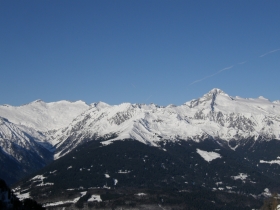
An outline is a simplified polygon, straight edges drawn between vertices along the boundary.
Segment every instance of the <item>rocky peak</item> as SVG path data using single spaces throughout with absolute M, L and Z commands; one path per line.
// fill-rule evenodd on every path
M 219 95 L 228 97 L 229 99 L 233 100 L 230 96 L 220 89 L 216 88 L 213 89 L 204 95 L 200 98 L 193 100 L 188 103 L 185 104 L 191 108 L 195 107 L 202 104 L 202 105 L 210 101 L 211 108 L 214 112 L 214 107 L 216 99 Z

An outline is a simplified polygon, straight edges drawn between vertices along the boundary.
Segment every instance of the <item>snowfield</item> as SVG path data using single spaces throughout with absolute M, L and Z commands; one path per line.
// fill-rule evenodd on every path
M 7 119 L 11 122 L 18 125 L 22 125 L 33 128 L 38 131 L 42 131 L 45 132 L 49 130 L 56 130 L 65 127 L 77 116 L 89 108 L 89 105 L 82 101 L 71 102 L 67 101 L 62 101 L 47 103 L 41 100 L 37 100 L 25 105 L 15 107 L 8 105 L 0 105 L 0 116 Z
M 221 158 L 221 155 L 215 152 L 209 152 L 198 149 L 197 148 L 197 152 L 205 161 L 210 162 L 213 160 L 218 159 L 216 158 Z

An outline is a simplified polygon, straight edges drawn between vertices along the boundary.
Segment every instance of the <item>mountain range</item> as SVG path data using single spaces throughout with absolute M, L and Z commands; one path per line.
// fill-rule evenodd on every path
M 280 159 L 280 101 L 272 102 L 263 97 L 251 98 L 232 97 L 219 89 L 214 89 L 200 98 L 189 101 L 180 106 L 170 105 L 165 107 L 154 104 L 135 104 L 125 103 L 118 105 L 110 105 L 103 102 L 94 103 L 89 105 L 81 101 L 72 102 L 66 101 L 47 103 L 40 100 L 18 107 L 7 105 L 0 106 L 0 160 L 1 168 L 0 177 L 4 179 L 10 184 L 15 183 L 25 177 L 18 185 L 16 193 L 36 198 L 47 206 L 68 205 L 69 189 L 75 189 L 71 195 L 85 202 L 85 196 L 95 196 L 106 203 L 102 205 L 126 205 L 127 200 L 137 204 L 139 200 L 136 194 L 144 193 L 140 200 L 144 198 L 146 204 L 156 203 L 162 205 L 167 204 L 152 196 L 158 194 L 169 199 L 168 205 L 172 204 L 178 193 L 183 197 L 190 193 L 214 191 L 213 197 L 206 196 L 204 200 L 197 202 L 204 205 L 215 202 L 213 209 L 224 208 L 224 204 L 231 205 L 241 196 L 244 200 L 242 208 L 260 205 L 257 199 L 279 189 Z M 176 196 L 166 195 L 166 191 L 161 191 L 172 188 Z M 105 197 L 109 189 L 112 196 L 111 200 Z M 125 193 L 129 198 L 125 198 L 120 203 L 120 198 Z M 183 205 L 189 205 L 188 200 L 183 199 Z M 54 192 L 48 195 L 47 190 Z M 76 181 L 70 181 L 74 176 Z M 154 190 L 151 194 L 148 190 Z

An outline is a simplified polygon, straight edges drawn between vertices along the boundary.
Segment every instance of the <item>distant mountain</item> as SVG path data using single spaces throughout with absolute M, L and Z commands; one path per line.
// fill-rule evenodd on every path
M 22 178 L 27 175 L 36 171 L 44 166 L 48 163 L 53 160 L 52 152 L 47 149 L 49 143 L 42 141 L 46 138 L 43 135 L 31 129 L 24 129 L 10 122 L 6 119 L 0 117 L 0 165 L 1 163 L 0 177 L 5 180 L 10 184 Z M 30 135 L 32 132 L 33 136 Z
M 231 97 L 219 89 L 213 89 L 202 97 L 179 106 L 170 105 L 166 107 L 163 107 L 152 104 L 148 105 L 142 104 L 132 104 L 126 103 L 114 106 L 111 106 L 102 102 L 94 104 L 86 111 L 81 114 L 66 127 L 55 133 L 53 144 L 57 146 L 55 158 L 58 158 L 70 151 L 78 145 L 89 139 L 110 138 L 111 140 L 103 143 L 108 144 L 114 140 L 127 139 L 127 138 L 134 139 L 149 145 L 157 146 L 164 140 L 171 140 L 176 141 L 179 139 L 188 140 L 201 141 L 207 138 L 220 139 L 232 144 L 232 149 L 236 149 L 240 140 L 249 138 L 270 140 L 271 139 L 280 139 L 280 104 L 276 102 L 272 102 L 262 97 L 255 99 L 245 99 L 238 97 Z
M 29 198 L 25 200 L 22 203 L 16 196 L 11 189 L 7 186 L 6 182 L 2 179 L 0 179 L 0 209 L 3 210 L 28 210 L 33 209 L 40 210 L 44 210 L 45 208 L 41 207 L 43 206 L 39 204 L 35 201 Z
M 55 148 L 51 144 L 51 134 L 57 130 L 67 125 L 78 115 L 88 108 L 88 105 L 81 101 L 74 102 L 62 101 L 50 103 L 46 103 L 40 100 L 38 100 L 29 104 L 17 107 L 15 107 L 8 105 L 0 105 L 0 162 L 1 168 L 0 173 L 0 177 L 7 181 L 8 184 L 14 183 L 25 176 L 43 167 L 48 163 L 53 160 L 53 152 Z
M 279 191 L 280 169 L 280 105 L 278 101 L 272 102 L 262 97 L 255 99 L 247 99 L 230 96 L 219 89 L 214 89 L 200 98 L 192 100 L 180 106 L 170 105 L 165 107 L 152 104 L 135 104 L 125 103 L 118 105 L 110 105 L 100 102 L 87 105 L 83 102 L 70 102 L 64 101 L 49 103 L 38 101 L 20 107 L 0 106 L 1 125 L 0 126 L 1 158 L 0 162 L 4 167 L 7 174 L 24 174 L 9 180 L 11 184 L 29 172 L 33 172 L 42 169 L 19 183 L 16 192 L 23 197 L 30 196 L 48 206 L 72 206 L 91 205 L 97 207 L 111 208 L 117 206 L 127 207 L 127 203 L 138 205 L 157 205 L 165 205 L 165 209 L 190 206 L 205 205 L 212 209 L 233 209 L 250 209 L 260 207 L 262 198 Z M 55 160 L 44 168 L 53 158 Z M 195 198 L 201 192 L 200 199 Z M 10 161 L 8 166 L 4 163 Z M 169 201 L 164 203 L 161 199 Z M 31 170 L 26 170 L 27 165 Z M 179 207 L 174 203 L 180 203 Z
M 62 101 L 47 103 L 41 100 L 37 100 L 25 105 L 20 106 L 0 105 L 0 116 L 7 119 L 11 122 L 18 125 L 22 125 L 33 128 L 38 131 L 44 132 L 52 130 L 57 130 L 66 126 L 70 123 L 73 119 L 84 111 L 88 109 L 89 105 L 82 101 L 71 102 L 69 101 Z

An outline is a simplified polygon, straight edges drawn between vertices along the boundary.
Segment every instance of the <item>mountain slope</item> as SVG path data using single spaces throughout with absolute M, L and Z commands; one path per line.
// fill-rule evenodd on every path
M 47 206 L 63 206 L 70 203 L 71 198 L 79 198 L 80 194 L 89 195 L 84 199 L 80 198 L 85 205 L 99 206 L 101 201 L 92 203 L 88 199 L 93 195 L 101 200 L 106 209 L 118 206 L 126 209 L 128 201 L 136 206 L 146 204 L 161 205 L 165 208 L 171 206 L 177 209 L 193 208 L 206 209 L 246 209 L 259 208 L 263 197 L 269 194 L 269 190 L 279 190 L 279 175 L 273 177 L 271 172 L 259 169 L 255 163 L 256 159 L 250 159 L 241 152 L 234 151 L 212 139 L 206 139 L 201 142 L 188 141 L 181 140 L 175 143 L 171 141 L 161 141 L 161 147 L 152 147 L 138 141 L 126 139 L 122 141 L 116 141 L 104 147 L 100 141 L 90 141 L 85 143 L 41 170 L 35 175 L 24 180 L 17 189 L 17 193 L 27 194 Z M 280 152 L 279 144 L 276 152 Z M 199 191 L 201 197 L 196 197 Z M 279 169 L 273 172 L 279 173 Z
M 52 152 L 47 149 L 46 148 L 49 143 L 42 141 L 45 137 L 41 134 L 36 132 L 37 131 L 32 130 L 33 136 L 30 135 L 31 132 L 29 128 L 27 132 L 22 128 L 10 122 L 6 119 L 0 117 L 0 165 L 1 163 L 0 177 L 6 180 L 8 184 L 10 184 L 31 173 L 36 171 L 44 166 L 48 163 L 53 159 Z M 38 138 L 34 137 L 37 136 Z
M 23 196 L 27 195 L 49 206 L 70 207 L 87 205 L 92 207 L 110 209 L 116 206 L 127 207 L 128 203 L 138 205 L 153 205 L 152 209 L 164 205 L 165 209 L 178 208 L 201 209 L 206 206 L 210 209 L 246 209 L 259 208 L 264 197 L 280 191 L 280 157 L 280 106 L 279 102 L 271 102 L 263 97 L 255 99 L 245 99 L 238 97 L 232 97 L 217 88 L 201 97 L 179 106 L 170 105 L 165 107 L 155 105 L 135 104 L 125 103 L 112 106 L 102 102 L 92 104 L 78 116 L 74 117 L 68 125 L 53 132 L 45 132 L 52 135 L 46 136 L 29 127 L 14 125 L 7 121 L 7 126 L 16 126 L 15 133 L 22 132 L 33 138 L 38 145 L 52 145 L 55 161 L 45 167 L 31 177 L 27 178 L 20 183 L 17 189 L 17 193 Z
M 45 132 L 51 130 L 56 130 L 62 128 L 66 126 L 77 116 L 87 109 L 88 109 L 89 105 L 82 101 L 71 102 L 67 101 L 62 101 L 47 103 L 41 100 L 37 100 L 28 104 L 16 107 L 8 105 L 0 105 L 0 116 L 7 119 L 11 122 L 18 125 L 22 125 L 36 129 L 34 130 Z
M 252 99 L 243 99 L 239 97 L 231 97 L 219 89 L 213 89 L 202 97 L 179 106 L 173 106 L 161 107 L 153 104 L 149 105 L 141 104 L 131 104 L 127 103 L 111 106 L 101 102 L 94 104 L 87 110 L 72 121 L 69 126 L 58 131 L 54 136 L 55 140 L 51 143 L 57 147 L 55 158 L 58 158 L 70 151 L 78 145 L 90 139 L 122 139 L 131 138 L 147 144 L 156 146 L 163 140 L 173 140 L 175 141 L 179 139 L 200 141 L 207 138 L 221 139 L 227 141 L 239 141 L 243 139 L 253 138 L 258 139 L 279 139 L 280 133 L 280 104 L 276 102 L 271 102 L 264 98 Z

